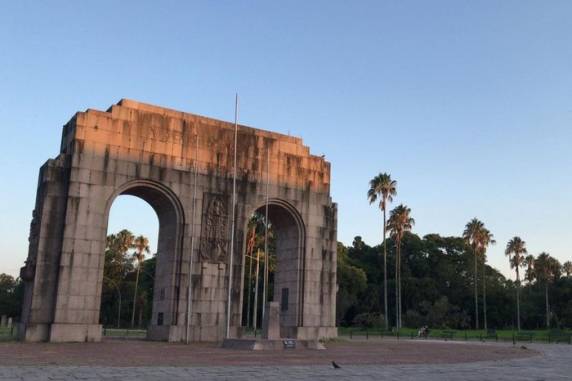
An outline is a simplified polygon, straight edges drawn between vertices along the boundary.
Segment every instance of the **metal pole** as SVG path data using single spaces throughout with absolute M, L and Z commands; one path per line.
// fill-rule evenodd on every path
M 235 123 L 234 140 L 234 157 L 233 180 L 232 207 L 231 236 L 229 259 L 228 278 L 228 290 L 227 305 L 226 338 L 230 338 L 231 300 L 231 295 L 233 272 L 234 239 L 235 231 L 236 194 L 236 185 L 237 163 L 237 137 L 238 127 L 237 123 L 238 115 L 238 94 L 236 94 L 235 101 Z
M 257 321 L 258 297 L 259 281 L 259 267 L 260 253 L 260 249 L 258 249 L 257 252 L 256 268 L 255 281 L 255 292 L 254 296 L 253 313 L 253 324 L 255 335 L 256 337 Z
M 197 184 L 198 164 L 198 160 L 199 138 L 197 134 L 196 138 L 195 159 L 193 168 L 194 172 L 192 204 L 193 204 L 191 218 L 191 236 L 190 253 L 189 264 L 188 287 L 187 310 L 186 339 L 186 343 L 189 344 L 190 328 L 192 320 L 192 314 L 191 316 L 192 308 L 192 283 L 193 263 L 194 241 L 194 227 L 195 225 L 194 221 L 196 205 Z
M 269 264 L 268 241 L 268 223 L 269 225 L 268 216 L 269 192 L 269 172 L 270 158 L 269 149 L 267 149 L 267 166 L 266 170 L 267 172 L 266 191 L 265 214 L 265 240 L 264 244 L 265 266 L 264 280 L 263 291 L 263 302 L 262 317 L 264 320 L 268 293 L 269 295 L 269 290 L 267 291 L 268 286 Z

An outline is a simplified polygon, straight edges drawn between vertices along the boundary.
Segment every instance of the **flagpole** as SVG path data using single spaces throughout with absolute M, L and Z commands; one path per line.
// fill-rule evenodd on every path
M 196 140 L 195 157 L 193 169 L 194 169 L 193 194 L 192 203 L 193 203 L 191 219 L 191 234 L 190 255 L 189 264 L 188 287 L 187 312 L 186 342 L 186 344 L 189 344 L 189 340 L 190 328 L 192 317 L 191 313 L 192 311 L 191 304 L 192 306 L 192 283 L 193 263 L 194 241 L 194 229 L 195 223 L 194 221 L 196 205 L 197 183 L 198 164 L 198 160 L 199 138 L 197 133 Z
M 264 247 L 265 262 L 263 292 L 263 302 L 262 317 L 264 321 L 264 318 L 266 309 L 267 297 L 269 293 L 267 290 L 268 286 L 269 264 L 268 241 L 268 221 L 269 189 L 269 174 L 270 158 L 269 149 L 267 149 L 267 173 L 266 190 L 265 213 L 265 238 Z
M 236 200 L 236 185 L 237 163 L 237 137 L 238 127 L 237 123 L 238 117 L 238 94 L 235 95 L 235 118 L 234 125 L 235 129 L 234 134 L 234 157 L 233 180 L 232 207 L 231 236 L 230 250 L 229 257 L 228 280 L 227 314 L 226 331 L 225 337 L 230 339 L 231 301 L 231 293 L 233 277 L 233 264 L 234 246 L 235 224 Z

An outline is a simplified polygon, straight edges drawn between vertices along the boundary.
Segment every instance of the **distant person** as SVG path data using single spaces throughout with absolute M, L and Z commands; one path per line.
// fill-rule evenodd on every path
M 422 327 L 418 330 L 418 337 L 420 337 L 427 338 L 429 334 L 429 329 L 427 325 L 426 325 Z

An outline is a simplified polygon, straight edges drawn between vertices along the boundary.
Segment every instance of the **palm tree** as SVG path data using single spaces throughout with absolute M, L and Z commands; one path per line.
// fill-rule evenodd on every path
M 355 236 L 352 243 L 352 246 L 355 250 L 362 251 L 366 245 L 361 236 Z
M 131 323 L 131 327 L 134 328 L 135 317 L 135 313 L 137 297 L 137 293 L 139 278 L 141 267 L 145 257 L 144 253 L 150 253 L 149 244 L 149 239 L 141 235 L 134 239 L 134 243 L 135 251 L 133 255 L 136 259 L 138 264 L 137 267 L 135 286 L 133 302 L 133 306 Z
M 488 246 L 496 243 L 493 234 L 487 229 L 483 227 L 479 236 L 480 255 L 483 261 L 483 305 L 483 319 L 484 331 L 488 330 L 487 319 L 487 313 L 486 290 L 486 251 Z
M 126 254 L 129 249 L 133 248 L 134 241 L 135 237 L 128 229 L 124 229 L 116 234 L 112 234 L 107 236 L 107 247 L 112 250 L 117 254 L 123 256 Z
M 570 261 L 566 261 L 562 266 L 562 271 L 567 275 L 565 276 L 570 277 L 572 274 L 572 262 Z
M 383 233 L 384 255 L 384 267 L 383 271 L 384 275 L 384 302 L 385 326 L 386 330 L 389 328 L 388 323 L 388 313 L 387 278 L 387 254 L 386 231 L 386 215 L 387 203 L 393 201 L 393 198 L 396 194 L 397 181 L 391 179 L 390 175 L 386 173 L 380 173 L 371 180 L 370 181 L 370 188 L 367 194 L 370 205 L 380 199 L 379 206 L 383 213 Z
M 463 232 L 463 237 L 466 243 L 470 246 L 473 253 L 474 259 L 474 285 L 475 319 L 475 329 L 479 330 L 479 322 L 478 299 L 478 265 L 478 258 L 480 250 L 480 244 L 481 246 L 480 238 L 482 234 L 482 229 L 484 229 L 484 223 L 477 219 L 478 218 L 474 218 L 467 223 Z
M 524 262 L 526 266 L 525 278 L 529 284 L 531 284 L 535 278 L 535 273 L 534 269 L 535 257 L 532 255 L 528 255 L 524 258 Z
M 546 327 L 549 328 L 550 326 L 550 307 L 548 294 L 549 284 L 556 279 L 560 277 L 560 272 L 561 266 L 558 260 L 552 257 L 544 252 L 539 254 L 534 264 L 535 271 L 537 280 L 544 284 L 545 292 L 546 321 Z
M 249 328 L 251 321 L 251 300 L 253 287 L 252 280 L 252 275 L 253 255 L 255 247 L 259 246 L 264 233 L 264 217 L 259 213 L 254 213 L 247 223 L 247 256 L 249 264 L 249 268 L 247 286 L 247 320 L 246 322 Z
M 413 224 L 414 226 L 415 220 L 410 215 L 411 209 L 401 204 L 390 212 L 390 216 L 387 222 L 387 228 L 394 239 L 396 244 L 396 304 L 397 302 L 396 311 L 396 324 L 398 329 L 402 327 L 401 315 L 401 308 L 402 304 L 401 300 L 402 296 L 401 287 L 401 277 L 400 273 L 401 265 L 401 242 L 405 232 L 411 231 Z
M 121 309 L 122 299 L 120 290 L 126 274 L 131 268 L 131 264 L 126 255 L 129 249 L 133 248 L 134 235 L 128 230 L 124 229 L 116 234 L 111 234 L 106 237 L 105 259 L 103 283 L 105 289 L 115 289 L 118 294 L 118 319 L 117 324 L 119 329 L 121 320 Z
M 506 248 L 505 253 L 509 258 L 511 268 L 514 268 L 516 273 L 516 289 L 517 311 L 517 328 L 520 332 L 520 283 L 519 268 L 523 266 L 524 260 L 523 254 L 527 254 L 526 243 L 519 236 L 515 236 L 508 242 Z

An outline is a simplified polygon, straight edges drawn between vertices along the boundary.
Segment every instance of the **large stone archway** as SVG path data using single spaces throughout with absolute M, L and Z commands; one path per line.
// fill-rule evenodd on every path
M 330 198 L 330 165 L 321 157 L 311 155 L 301 139 L 243 126 L 238 129 L 238 163 L 235 249 L 230 270 L 230 229 L 234 126 L 230 123 L 123 99 L 105 112 L 90 109 L 78 113 L 64 126 L 60 154 L 46 162 L 40 170 L 36 202 L 30 232 L 29 255 L 21 274 L 26 286 L 19 335 L 25 341 L 97 341 L 101 339 L 99 316 L 107 219 L 111 203 L 119 194 L 130 194 L 142 198 L 154 208 L 159 218 L 159 238 L 152 321 L 148 331 L 149 339 L 181 341 L 187 336 L 187 305 L 189 282 L 192 296 L 189 337 L 194 341 L 222 340 L 226 328 L 228 280 L 232 270 L 230 337 L 240 332 L 244 241 L 246 219 L 270 197 L 270 213 L 282 231 L 283 240 L 277 244 L 283 263 L 276 287 L 288 294 L 288 305 L 281 319 L 285 335 L 307 339 L 335 336 L 336 256 L 336 206 Z M 194 164 L 197 168 L 197 195 L 193 198 Z M 190 259 L 194 269 L 189 275 Z

